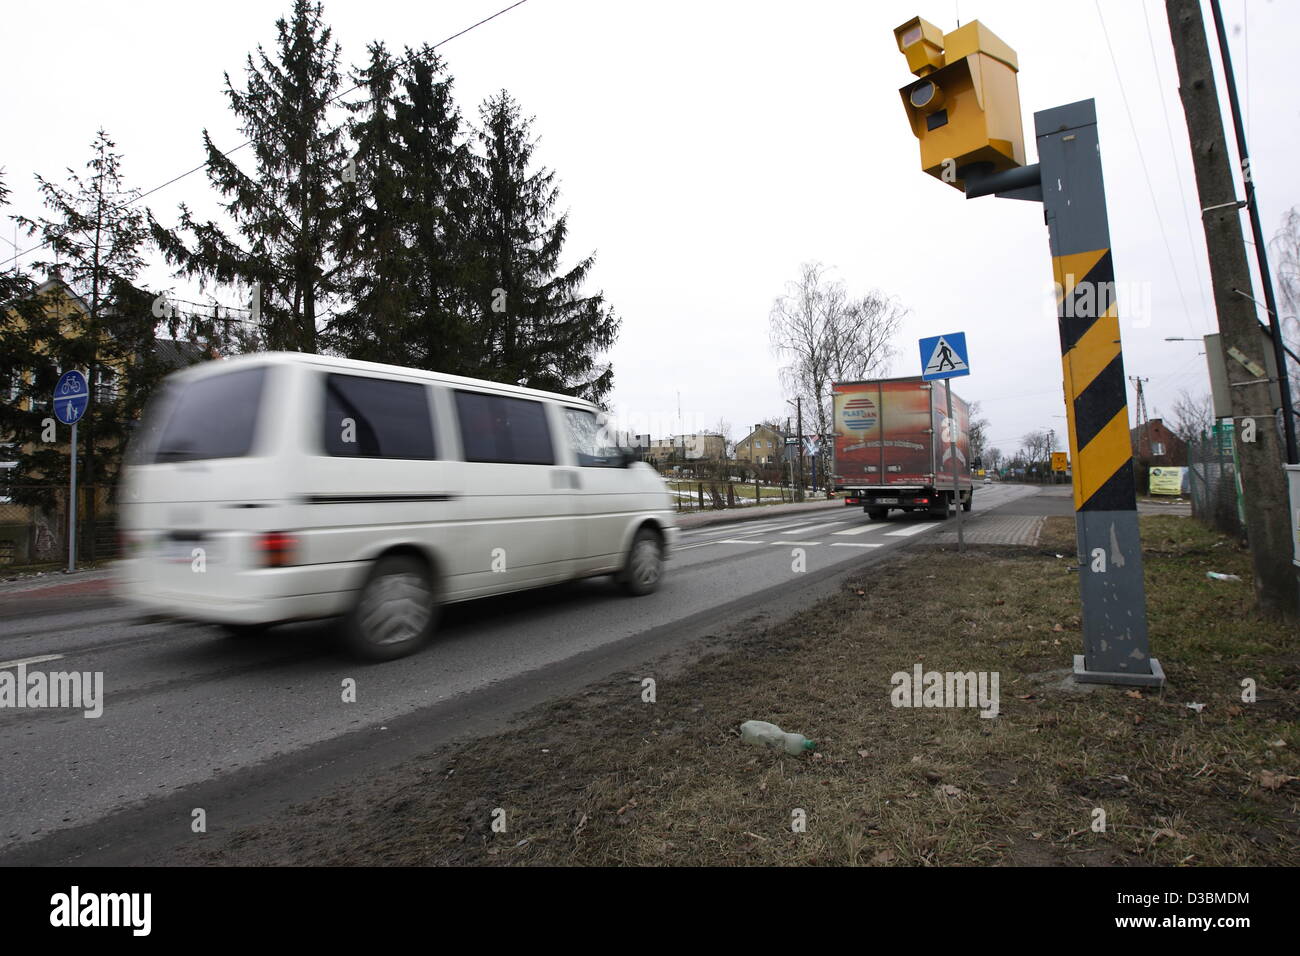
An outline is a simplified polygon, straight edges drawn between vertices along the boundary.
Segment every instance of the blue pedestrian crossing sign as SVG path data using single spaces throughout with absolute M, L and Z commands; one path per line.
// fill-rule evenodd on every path
M 89 400 L 89 392 L 85 375 L 78 370 L 70 370 L 62 374 L 55 387 L 53 401 L 56 418 L 63 424 L 72 425 L 79 421 L 85 414 Z
M 923 338 L 919 342 L 919 346 L 922 365 L 922 378 L 927 381 L 969 375 L 970 371 L 965 336 L 961 331 L 944 335 Z

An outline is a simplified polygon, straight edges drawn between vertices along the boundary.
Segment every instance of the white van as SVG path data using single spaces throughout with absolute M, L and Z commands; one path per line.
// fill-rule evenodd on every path
M 604 447 L 601 411 L 590 402 L 551 393 L 412 369 L 297 353 L 259 353 L 201 364 L 167 377 L 133 440 L 119 495 L 123 554 L 117 578 L 121 597 L 148 614 L 222 624 L 235 633 L 252 633 L 279 622 L 338 616 L 347 645 L 365 659 L 388 660 L 416 650 L 433 630 L 438 605 L 611 573 L 634 595 L 654 591 L 677 532 L 667 488 L 655 470 L 620 449 Z

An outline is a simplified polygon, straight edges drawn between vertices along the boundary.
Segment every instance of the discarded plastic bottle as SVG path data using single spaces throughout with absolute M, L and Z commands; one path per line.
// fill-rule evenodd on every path
M 1206 577 L 1214 580 L 1231 581 L 1239 581 L 1243 580 L 1239 576 L 1232 574 L 1227 574 L 1209 571 L 1211 572 L 1206 572 Z
M 744 742 L 757 746 L 763 746 L 780 750 L 792 755 L 797 755 L 814 749 L 816 743 L 800 734 L 783 732 L 780 727 L 766 721 L 749 720 L 740 725 L 741 737 Z

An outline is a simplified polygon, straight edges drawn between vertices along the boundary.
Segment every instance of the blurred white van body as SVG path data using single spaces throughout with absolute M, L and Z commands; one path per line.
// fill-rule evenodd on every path
M 412 651 L 431 633 L 437 605 L 604 574 L 615 574 L 633 595 L 654 591 L 677 533 L 667 487 L 652 468 L 602 444 L 601 411 L 591 403 L 556 394 L 417 370 L 299 353 L 260 353 L 196 365 L 167 378 L 132 443 L 120 493 L 123 559 L 118 566 L 119 594 L 147 613 L 217 623 L 243 633 L 284 621 L 340 616 L 349 645 L 363 657 L 387 659 Z

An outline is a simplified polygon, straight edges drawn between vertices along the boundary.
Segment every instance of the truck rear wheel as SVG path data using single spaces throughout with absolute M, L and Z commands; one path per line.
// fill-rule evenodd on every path
M 965 512 L 971 512 L 973 501 L 973 492 L 966 496 L 962 501 L 962 510 Z
M 888 513 L 888 509 L 882 508 L 867 508 L 866 511 L 870 520 L 877 521 L 882 521 L 887 519 Z
M 929 512 L 931 516 L 945 521 L 949 516 L 949 510 L 950 500 L 946 494 L 941 494 L 938 501 L 930 507 Z

